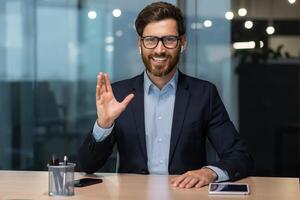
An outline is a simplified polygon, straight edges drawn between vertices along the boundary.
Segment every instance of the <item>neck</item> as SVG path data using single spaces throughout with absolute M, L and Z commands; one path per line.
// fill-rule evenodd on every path
M 176 72 L 177 68 L 175 67 L 170 73 L 166 75 L 161 77 L 157 76 L 154 75 L 147 71 L 146 71 L 150 80 L 152 81 L 154 85 L 155 85 L 161 90 L 173 77 Z

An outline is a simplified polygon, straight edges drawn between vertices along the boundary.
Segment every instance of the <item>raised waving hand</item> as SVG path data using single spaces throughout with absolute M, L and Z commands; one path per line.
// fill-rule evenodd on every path
M 125 109 L 129 103 L 134 97 L 134 94 L 130 94 L 127 96 L 125 98 L 122 102 L 118 102 L 115 98 L 112 89 L 108 74 L 100 72 L 97 77 L 96 96 L 96 101 L 97 115 L 98 117 L 97 122 L 99 126 L 103 128 L 107 128 L 111 127 L 114 122 Z

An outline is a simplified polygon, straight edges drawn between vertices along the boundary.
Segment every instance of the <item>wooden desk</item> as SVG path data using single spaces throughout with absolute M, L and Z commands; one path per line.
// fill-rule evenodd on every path
M 96 176 L 103 178 L 103 183 L 81 188 L 75 188 L 75 196 L 69 197 L 48 197 L 48 172 L 16 171 L 0 171 L 0 199 L 35 199 L 39 200 L 50 199 L 76 199 L 99 200 L 103 199 L 108 200 L 110 199 L 127 200 L 177 200 L 181 199 L 188 200 L 221 200 L 225 199 L 244 200 L 300 200 L 299 183 L 299 179 L 295 178 L 250 177 L 239 181 L 240 182 L 245 182 L 250 184 L 251 191 L 251 195 L 227 196 L 222 195 L 216 196 L 208 195 L 207 186 L 200 189 L 177 189 L 172 187 L 169 183 L 170 176 L 158 175 L 143 175 L 121 174 L 99 174 Z M 79 173 L 75 174 L 76 179 L 84 176 Z

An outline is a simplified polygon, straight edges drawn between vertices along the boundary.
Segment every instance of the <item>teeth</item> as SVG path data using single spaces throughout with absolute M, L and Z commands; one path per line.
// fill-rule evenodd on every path
M 165 61 L 167 58 L 166 57 L 162 58 L 157 57 L 153 57 L 154 60 L 157 61 Z

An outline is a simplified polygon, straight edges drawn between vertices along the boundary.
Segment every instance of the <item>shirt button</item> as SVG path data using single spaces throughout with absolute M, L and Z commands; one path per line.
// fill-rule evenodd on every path
M 162 160 L 158 161 L 162 164 L 164 163 L 164 160 Z
M 163 118 L 161 117 L 160 115 L 158 118 L 159 120 Z
M 164 140 L 161 138 L 159 138 L 158 141 L 161 142 Z

